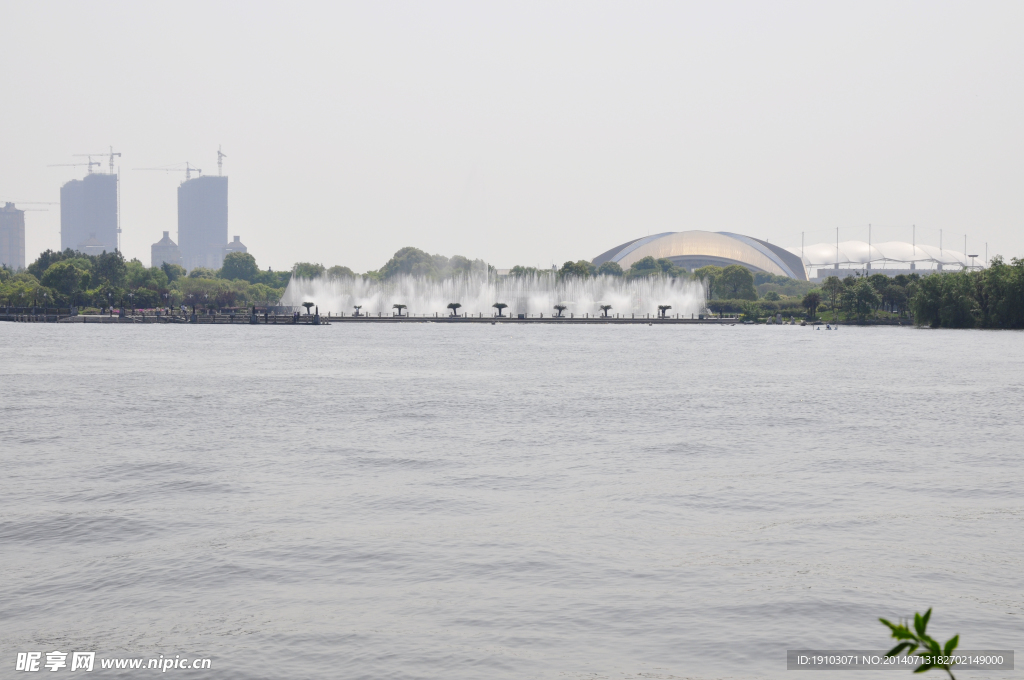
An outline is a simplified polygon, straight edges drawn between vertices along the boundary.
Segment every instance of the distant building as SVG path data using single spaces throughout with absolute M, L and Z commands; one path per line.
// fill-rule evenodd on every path
M 14 203 L 7 202 L 0 210 L 0 263 L 12 269 L 17 270 L 25 268 L 25 234 L 24 211 L 16 209 Z
M 108 247 L 108 245 L 101 243 L 96 237 L 96 233 L 90 234 L 90 238 L 76 245 L 74 249 L 86 255 L 95 256 L 100 255 L 104 252 L 112 252 L 112 249 Z
M 100 251 L 112 252 L 118 248 L 118 225 L 117 174 L 91 173 L 81 180 L 72 180 L 63 185 L 60 192 L 61 212 L 61 249 L 76 249 L 78 245 L 95 238 Z
M 162 239 L 151 246 L 151 267 L 159 267 L 165 262 L 170 264 L 181 265 L 182 261 L 180 249 L 169 237 L 169 232 L 164 230 Z
M 230 253 L 234 252 L 247 253 L 247 247 L 240 242 L 240 237 L 237 235 L 235 235 L 232 242 L 228 243 L 225 249 L 225 256 Z
M 183 266 L 188 270 L 200 267 L 219 269 L 222 265 L 228 239 L 228 178 L 223 176 L 202 176 L 184 181 L 178 188 L 178 233 L 180 252 Z
M 649 256 L 655 259 L 668 259 L 674 265 L 684 267 L 690 270 L 710 265 L 723 267 L 733 265 L 740 265 L 753 272 L 763 272 L 800 280 L 807 280 L 806 273 L 799 257 L 776 245 L 751 237 L 729 232 L 713 232 L 697 230 L 679 232 L 665 232 L 636 239 L 622 244 L 596 257 L 591 263 L 598 266 L 608 261 L 616 262 L 626 271 L 636 262 Z

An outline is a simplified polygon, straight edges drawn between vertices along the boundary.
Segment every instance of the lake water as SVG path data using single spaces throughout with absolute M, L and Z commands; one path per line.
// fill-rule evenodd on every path
M 830 332 L 797 327 L 469 325 L 196 326 L 0 324 L 0 547 L 0 677 L 13 676 L 16 651 L 91 650 L 99 657 L 210 657 L 214 671 L 168 671 L 170 678 L 786 678 L 786 648 L 889 648 L 889 639 L 877 616 L 898 617 L 934 606 L 931 632 L 943 639 L 959 631 L 962 649 L 1019 648 L 1024 628 L 1024 336 L 1019 333 L 846 327 Z M 97 671 L 97 677 L 140 677 L 150 673 Z M 844 671 L 833 678 L 880 677 Z M 990 677 L 1024 677 L 1020 670 Z

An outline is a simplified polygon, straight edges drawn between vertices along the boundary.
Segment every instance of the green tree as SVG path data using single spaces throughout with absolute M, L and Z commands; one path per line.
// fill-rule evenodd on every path
M 474 270 L 474 262 L 466 257 L 458 255 L 454 255 L 449 261 L 448 263 L 451 274 L 456 275 L 469 276 Z
M 723 269 L 721 275 L 717 278 L 716 285 L 720 297 L 731 299 L 756 300 L 756 295 L 753 280 L 753 276 L 749 270 L 741 265 L 729 265 Z
M 71 304 L 75 303 L 76 296 L 87 288 L 90 278 L 89 270 L 80 267 L 74 260 L 63 260 L 50 265 L 43 275 L 41 283 L 45 286 L 64 296 Z
M 165 262 L 161 264 L 161 269 L 167 277 L 169 283 L 173 283 L 179 279 L 185 277 L 187 274 L 186 270 L 180 265 Z
M 709 265 L 694 270 L 693 275 L 703 282 L 707 291 L 709 298 L 713 299 L 724 297 L 719 294 L 719 286 L 718 284 L 723 272 L 723 268 L 713 265 Z
M 816 315 L 816 312 L 821 301 L 821 295 L 818 291 L 812 290 L 805 295 L 801 304 L 807 309 L 809 318 L 814 319 Z
M 593 264 L 585 260 L 581 260 L 574 262 L 570 261 L 566 261 L 558 273 L 560 278 L 588 278 L 594 275 L 597 269 Z
M 55 251 L 48 249 L 40 254 L 36 260 L 28 265 L 27 271 L 34 276 L 37 280 L 41 280 L 44 274 L 50 266 L 65 259 L 65 254 L 60 251 Z M 71 251 L 66 251 L 69 258 L 72 254 Z
M 543 270 L 536 268 L 517 265 L 511 268 L 509 275 L 513 277 L 526 277 L 546 274 L 550 273 L 549 270 Z
M 503 308 L 507 308 L 507 304 L 498 302 L 492 305 L 492 307 L 497 309 L 499 317 L 503 316 Z
M 233 252 L 227 254 L 224 259 L 222 267 L 217 274 L 219 278 L 231 280 L 242 280 L 252 283 L 256 282 L 261 272 L 258 267 L 254 256 L 246 252 Z
M 655 258 L 651 256 L 647 256 L 633 263 L 626 275 L 629 279 L 663 274 L 663 268 Z
M 328 279 L 355 278 L 355 273 L 350 268 L 343 266 L 336 265 L 329 268 L 325 273 Z
M 294 265 L 292 271 L 292 275 L 297 278 L 313 279 L 321 277 L 326 271 L 325 267 L 321 264 L 300 262 Z
M 661 258 L 656 261 L 661 268 L 663 274 L 675 278 L 682 276 L 687 274 L 687 270 L 684 268 L 676 266 L 672 261 L 666 258 Z
M 399 303 L 395 303 L 397 304 L 393 304 L 393 309 L 397 309 L 398 311 L 398 316 L 402 316 L 403 309 L 404 310 L 407 306 L 407 305 Z
M 603 275 L 620 277 L 624 275 L 624 272 L 622 268 L 617 262 L 611 261 L 606 261 L 599 266 L 597 270 L 597 275 Z
M 883 617 L 879 619 L 891 632 L 891 637 L 897 640 L 898 644 L 886 653 L 886 657 L 897 657 L 904 653 L 908 656 L 915 653 L 923 660 L 915 669 L 913 673 L 920 673 L 935 669 L 945 670 L 951 680 L 955 680 L 950 664 L 940 663 L 943 657 L 949 657 L 959 645 L 959 634 L 955 635 L 943 645 L 928 635 L 926 630 L 932 611 L 930 607 L 923 615 L 915 612 L 913 631 L 905 620 L 895 625 Z
M 945 274 L 935 274 L 924 277 L 918 282 L 916 294 L 911 301 L 911 307 L 914 313 L 915 323 L 929 325 L 933 327 L 962 328 L 975 327 L 986 316 L 979 303 L 977 287 L 971 277 L 982 272 L 954 272 Z
M 394 255 L 380 270 L 381 275 L 385 280 L 399 275 L 406 275 L 427 278 L 439 278 L 441 273 L 437 264 L 441 264 L 443 268 L 447 268 L 447 259 L 442 256 L 433 256 L 415 247 L 404 247 L 397 251 Z
M 553 307 L 557 312 L 557 314 L 558 318 L 563 316 L 563 312 L 567 309 L 567 306 L 563 304 L 557 304 Z
M 302 303 L 302 306 L 305 307 L 307 316 L 310 312 L 310 310 L 314 305 L 313 301 L 312 302 L 307 301 Z
M 447 308 L 451 310 L 451 316 L 458 316 L 458 310 L 462 305 L 456 302 L 452 302 L 447 305 Z
M 125 284 L 127 275 L 127 267 L 123 255 L 116 250 L 110 253 L 104 253 L 98 256 L 93 267 L 93 274 L 97 282 L 116 290 L 123 288 Z
M 132 291 L 142 288 L 146 288 L 155 291 L 161 291 L 166 290 L 169 284 L 168 278 L 162 269 L 158 267 L 145 267 L 138 259 L 134 259 L 126 263 L 126 281 L 125 285 Z
M 204 267 L 196 267 L 188 272 L 188 277 L 194 279 L 212 279 L 217 278 L 215 271 Z
M 665 318 L 668 310 L 673 308 L 669 305 L 658 305 L 659 317 Z
M 830 301 L 830 305 L 833 311 L 833 315 L 834 321 L 837 308 L 837 304 L 844 287 L 839 278 L 835 276 L 828 276 L 821 286 L 824 293 Z
M 602 316 L 605 317 L 609 316 L 608 315 L 608 311 L 612 309 L 612 305 L 603 304 L 605 305 L 600 305 L 600 308 L 602 312 Z
M 781 297 L 777 291 L 771 290 L 763 294 L 763 299 L 767 301 L 777 301 L 781 300 Z
M 853 288 L 854 294 L 854 305 L 857 316 L 862 320 L 876 309 L 879 303 L 879 297 L 871 281 L 862 278 Z

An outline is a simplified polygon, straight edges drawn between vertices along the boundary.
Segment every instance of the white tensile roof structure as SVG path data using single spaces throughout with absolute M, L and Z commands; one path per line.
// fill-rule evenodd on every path
M 810 268 L 833 267 L 837 264 L 841 265 L 864 265 L 871 263 L 890 262 L 895 264 L 926 263 L 969 266 L 969 258 L 962 252 L 925 245 L 915 245 L 905 242 L 895 241 L 872 244 L 862 241 L 851 240 L 837 243 L 819 243 L 803 247 L 802 261 L 805 266 Z M 801 247 L 785 249 L 801 258 Z

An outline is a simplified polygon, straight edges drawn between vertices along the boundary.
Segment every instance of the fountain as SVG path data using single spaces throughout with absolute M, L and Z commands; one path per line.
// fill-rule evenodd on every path
M 697 280 L 650 277 L 627 280 L 622 277 L 564 278 L 544 274 L 521 277 L 461 276 L 439 280 L 408 276 L 399 276 L 381 281 L 360 277 L 291 279 L 280 303 L 284 307 L 295 307 L 309 300 L 334 314 L 354 307 L 367 309 L 362 314 L 372 316 L 389 316 L 396 305 L 404 305 L 406 316 L 446 316 L 453 300 L 461 305 L 459 311 L 469 316 L 493 316 L 495 303 L 504 303 L 513 317 L 520 314 L 554 316 L 566 310 L 565 316 L 595 316 L 603 305 L 611 305 L 611 316 L 656 316 L 660 306 L 670 307 L 684 319 L 701 313 L 706 299 L 704 283 Z

